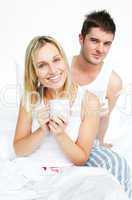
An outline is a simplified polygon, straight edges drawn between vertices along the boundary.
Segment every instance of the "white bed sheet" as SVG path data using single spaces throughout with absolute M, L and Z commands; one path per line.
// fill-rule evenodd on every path
M 5 200 L 45 200 L 62 200 L 60 199 L 67 200 L 92 200 L 90 199 L 99 200 L 128 200 L 127 195 L 123 191 L 119 183 L 115 179 L 112 175 L 111 175 L 105 170 L 97 168 L 77 167 L 72 167 L 63 168 L 59 173 L 55 174 L 43 171 L 38 166 L 36 163 L 24 158 L 20 158 L 15 160 L 11 162 L 10 161 L 0 162 L 0 199 Z

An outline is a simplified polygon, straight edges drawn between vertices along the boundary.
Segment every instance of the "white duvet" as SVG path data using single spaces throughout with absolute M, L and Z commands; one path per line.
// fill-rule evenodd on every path
M 54 172 L 46 171 L 40 168 L 38 164 L 32 161 L 27 158 L 19 158 L 12 161 L 5 161 L 1 160 L 0 165 L 0 199 L 3 200 L 128 200 L 127 195 L 123 191 L 121 187 L 114 177 L 104 170 L 99 168 L 77 167 L 73 166 L 60 169 L 59 173 Z

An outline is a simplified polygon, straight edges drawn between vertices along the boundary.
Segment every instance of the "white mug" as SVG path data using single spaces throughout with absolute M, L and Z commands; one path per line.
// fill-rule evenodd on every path
M 67 121 L 65 122 L 68 122 L 70 114 L 70 107 L 69 100 L 67 99 L 54 99 L 49 101 L 50 107 L 50 115 L 51 119 L 53 117 L 57 117 L 55 116 L 60 117 L 58 116 L 62 117 L 60 116 L 65 117 L 63 118 Z

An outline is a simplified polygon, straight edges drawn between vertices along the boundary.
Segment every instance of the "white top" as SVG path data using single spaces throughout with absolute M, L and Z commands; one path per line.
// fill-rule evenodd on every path
M 85 91 L 87 90 L 93 93 L 97 96 L 99 97 L 101 103 L 105 103 L 105 99 L 107 95 L 107 90 L 110 77 L 113 70 L 113 66 L 112 62 L 106 61 L 106 59 L 102 66 L 102 68 L 100 72 L 96 78 L 95 80 L 94 80 L 90 83 L 86 85 L 81 85 L 79 86 L 85 90 Z M 70 57 L 68 57 L 70 65 L 71 66 L 73 61 L 73 57 L 68 56 Z
M 52 134 L 47 132 L 47 133 L 42 142 L 39 148 L 29 156 L 27 157 L 32 158 L 35 160 L 40 163 L 40 165 L 44 166 L 55 167 L 59 167 L 70 166 L 74 164 L 66 157 L 66 156 L 60 148 L 55 138 Z M 81 114 L 80 116 L 81 111 L 81 107 L 82 99 L 84 95 L 84 90 L 82 90 L 79 86 L 78 89 L 75 101 L 74 102 L 71 109 L 71 114 L 70 116 L 68 125 L 66 129 L 66 132 L 73 141 L 76 141 L 78 137 L 79 133 L 79 129 L 81 121 Z M 39 126 L 36 119 L 34 119 L 33 122 L 33 129 L 35 129 L 39 127 Z
M 113 70 L 111 66 L 108 66 L 110 65 L 106 62 L 107 63 L 104 63 L 101 70 L 96 79 L 87 85 L 80 86 L 82 87 L 82 88 L 91 92 L 98 96 L 100 100 L 100 102 L 104 102 L 105 97 L 106 99 L 107 94 L 107 90 L 109 81 L 112 71 Z

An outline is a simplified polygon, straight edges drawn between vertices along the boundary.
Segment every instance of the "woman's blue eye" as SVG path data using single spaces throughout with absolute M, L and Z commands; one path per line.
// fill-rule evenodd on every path
M 43 63 L 43 64 L 38 65 L 38 67 L 39 69 L 45 67 L 47 65 Z
M 60 58 L 56 58 L 55 60 L 54 58 L 54 62 L 56 62 L 60 61 Z
M 38 68 L 42 68 L 43 66 L 44 65 L 39 65 Z

